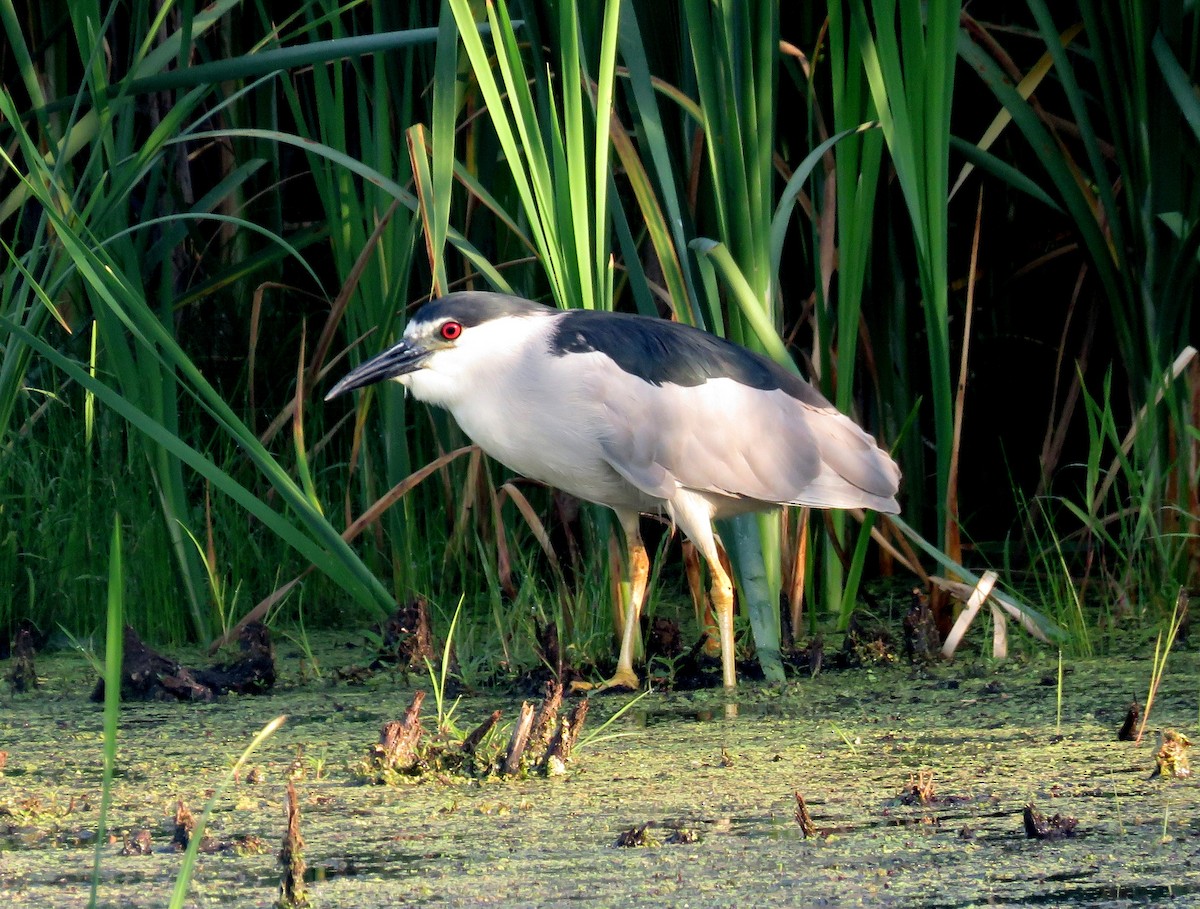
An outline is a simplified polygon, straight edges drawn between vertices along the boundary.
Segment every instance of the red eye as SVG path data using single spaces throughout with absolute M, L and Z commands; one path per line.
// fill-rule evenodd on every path
M 458 321 L 446 321 L 440 328 L 440 334 L 442 338 L 448 341 L 453 341 L 459 338 L 463 331 L 463 327 Z

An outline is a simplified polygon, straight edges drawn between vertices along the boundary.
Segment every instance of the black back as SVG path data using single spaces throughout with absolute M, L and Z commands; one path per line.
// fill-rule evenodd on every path
M 715 378 L 727 378 L 749 387 L 765 390 L 778 389 L 810 406 L 830 407 L 825 398 L 808 383 L 770 359 L 712 334 L 668 320 L 632 315 L 572 309 L 560 315 L 551 343 L 551 353 L 557 356 L 594 352 L 603 353 L 624 371 L 654 385 L 671 384 L 693 387 Z

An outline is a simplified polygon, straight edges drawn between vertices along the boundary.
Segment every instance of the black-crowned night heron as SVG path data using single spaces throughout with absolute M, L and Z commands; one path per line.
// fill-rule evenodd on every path
M 424 306 L 409 320 L 402 341 L 353 370 L 334 386 L 325 399 L 386 379 L 397 379 L 419 400 L 446 408 L 476 445 L 513 471 L 614 510 L 626 536 L 631 589 L 617 670 L 609 685 L 639 685 L 632 665 L 634 636 L 649 574 L 649 560 L 639 532 L 639 513 L 665 513 L 698 547 L 708 564 L 721 648 L 724 685 L 734 686 L 733 587 L 718 555 L 712 520 L 789 504 L 823 508 L 866 508 L 895 514 L 900 470 L 872 438 L 804 381 L 767 358 L 705 332 L 666 320 L 605 312 L 556 309 L 497 293 L 466 292 L 447 295 Z

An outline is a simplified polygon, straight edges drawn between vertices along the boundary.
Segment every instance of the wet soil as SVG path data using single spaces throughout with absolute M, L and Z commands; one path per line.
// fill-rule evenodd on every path
M 1061 726 L 1057 725 L 1057 661 L 1049 657 L 1000 664 L 957 662 L 918 671 L 898 666 L 823 674 L 778 688 L 747 684 L 730 700 L 719 692 L 648 695 L 577 752 L 564 777 L 499 781 L 428 780 L 396 786 L 367 785 L 356 771 L 386 721 L 401 717 L 416 688 L 430 690 L 427 678 L 385 670 L 354 684 L 330 679 L 356 655 L 330 643 L 318 652 L 323 678 L 300 677 L 300 655 L 278 647 L 280 677 L 272 694 L 225 697 L 213 704 L 133 703 L 122 706 L 118 772 L 109 819 L 114 838 L 102 846 L 100 906 L 155 907 L 166 905 L 182 858 L 171 844 L 180 799 L 197 815 L 257 730 L 281 712 L 290 718 L 219 801 L 208 832 L 217 842 L 265 842 L 269 848 L 200 855 L 189 906 L 273 906 L 278 896 L 289 781 L 299 797 L 309 895 L 316 906 L 762 906 L 1073 906 L 1200 905 L 1200 787 L 1195 778 L 1152 778 L 1160 728 L 1196 733 L 1200 708 L 1200 657 L 1173 653 L 1143 744 L 1116 739 L 1130 702 L 1144 699 L 1152 667 L 1146 659 L 1075 662 L 1064 679 Z M 0 688 L 0 885 L 7 903 L 41 907 L 81 907 L 90 891 L 102 773 L 102 709 L 88 700 L 93 679 L 81 658 L 38 656 L 39 687 L 24 694 Z M 521 698 L 489 692 L 461 700 L 454 721 L 469 730 L 497 709 L 513 718 Z M 1030 803 L 1043 815 L 1077 819 L 1069 837 L 1027 839 L 1023 818 Z M 584 740 L 633 696 L 594 698 Z M 796 820 L 798 791 L 816 831 L 808 837 Z M 645 826 L 639 845 L 617 846 L 624 834 Z

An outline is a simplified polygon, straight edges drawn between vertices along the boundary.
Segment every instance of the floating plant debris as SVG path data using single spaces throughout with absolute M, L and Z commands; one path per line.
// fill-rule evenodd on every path
M 1078 822 L 1077 818 L 1056 813 L 1049 819 L 1031 803 L 1026 805 L 1023 816 L 1025 832 L 1027 837 L 1033 839 L 1054 840 L 1074 835 Z
M 677 824 L 665 827 L 666 833 L 660 838 L 650 829 L 657 826 L 654 821 L 629 828 L 621 833 L 613 845 L 619 848 L 652 848 L 664 845 L 684 845 L 698 842 L 700 838 L 698 833 L 692 828 Z
M 928 805 L 935 800 L 934 774 L 932 770 L 920 770 L 915 774 L 910 774 L 910 778 L 900 795 L 900 802 L 904 805 Z
M 152 851 L 151 835 L 149 829 L 141 828 L 125 837 L 120 853 L 124 856 L 139 856 L 150 855 Z
M 12 663 L 8 679 L 14 693 L 24 693 L 35 689 L 39 686 L 34 662 L 35 644 L 33 635 L 28 627 L 20 627 L 11 643 Z
M 1155 756 L 1156 767 L 1150 778 L 1160 776 L 1178 778 L 1185 778 L 1191 775 L 1190 765 L 1187 750 L 1191 745 L 1190 741 L 1185 735 L 1169 729 L 1161 733 L 1160 747 Z
M 556 682 L 547 683 L 545 696 L 537 709 L 527 701 L 523 705 L 503 751 L 491 735 L 501 721 L 501 711 L 495 711 L 464 737 L 427 736 L 419 719 L 425 692 L 416 692 L 404 718 L 384 725 L 380 737 L 360 767 L 361 775 L 378 783 L 394 783 L 405 777 L 415 778 L 427 774 L 438 776 L 454 775 L 478 778 L 535 774 L 553 776 L 563 774 L 588 713 L 589 701 L 581 700 L 565 715 L 561 715 L 563 688 Z

